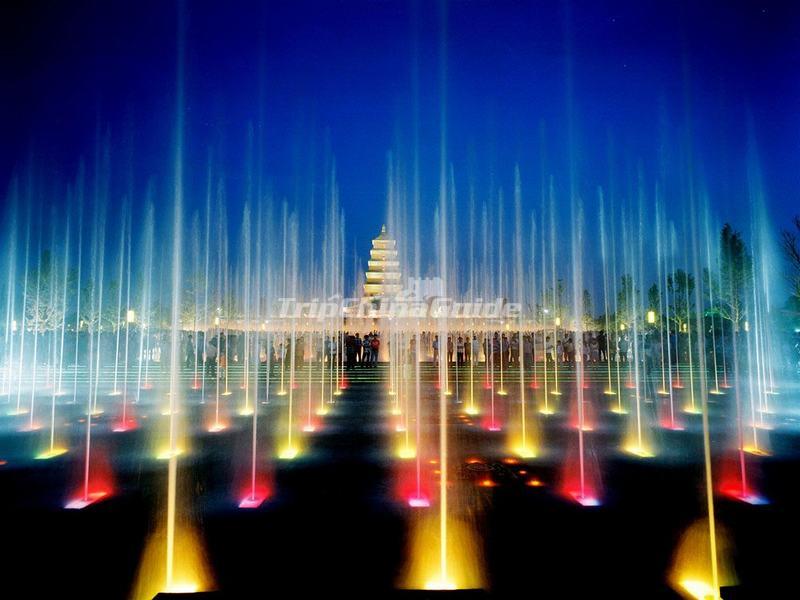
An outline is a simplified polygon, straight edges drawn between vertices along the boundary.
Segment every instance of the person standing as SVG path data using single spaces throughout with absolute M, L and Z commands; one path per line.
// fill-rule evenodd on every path
M 373 367 L 377 366 L 380 346 L 380 339 L 377 332 L 373 332 L 372 338 L 370 343 L 371 345 L 371 366 Z
M 472 345 L 471 352 L 470 360 L 474 360 L 476 365 L 479 360 L 480 348 L 480 344 L 475 334 L 473 334 L 471 345 Z
M 465 347 L 463 337 L 459 335 L 456 342 L 457 366 L 463 366 L 465 361 Z

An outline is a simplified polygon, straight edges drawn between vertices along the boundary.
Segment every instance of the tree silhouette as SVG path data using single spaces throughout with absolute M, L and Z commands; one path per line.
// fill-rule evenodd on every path
M 748 252 L 740 233 L 735 231 L 729 224 L 725 224 L 721 232 L 720 241 L 720 268 L 719 313 L 722 318 L 731 321 L 734 332 L 738 332 L 746 313 L 744 295 L 746 287 L 751 283 L 752 275 L 752 259 Z

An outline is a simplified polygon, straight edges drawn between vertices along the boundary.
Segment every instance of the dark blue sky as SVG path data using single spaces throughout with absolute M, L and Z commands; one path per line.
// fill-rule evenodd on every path
M 461 198 L 472 180 L 482 202 L 494 186 L 511 192 L 514 163 L 521 166 L 526 205 L 537 203 L 542 161 L 561 189 L 567 187 L 567 63 L 571 60 L 578 185 L 587 198 L 613 174 L 621 196 L 629 192 L 638 164 L 650 183 L 661 173 L 672 210 L 681 211 L 688 106 L 696 171 L 718 217 L 747 230 L 746 167 L 749 121 L 759 155 L 769 206 L 778 228 L 799 210 L 800 152 L 798 148 L 800 91 L 800 5 L 792 2 L 652 1 L 495 2 L 477 0 L 451 2 L 448 11 L 448 148 Z M 187 2 L 186 84 L 187 203 L 202 206 L 207 151 L 211 147 L 229 181 L 229 213 L 240 215 L 248 124 L 253 124 L 264 145 L 263 175 L 279 196 L 298 203 L 306 202 L 312 181 L 321 186 L 327 156 L 335 156 L 348 237 L 363 255 L 384 218 L 387 152 L 410 163 L 413 125 L 414 55 L 417 47 L 423 204 L 430 214 L 437 196 L 439 125 L 439 10 L 436 1 L 293 1 L 277 2 Z M 32 156 L 43 173 L 72 178 L 80 156 L 91 158 L 98 124 L 110 132 L 115 194 L 120 194 L 131 155 L 139 197 L 150 177 L 167 186 L 171 172 L 175 93 L 176 9 L 170 2 L 50 2 L 3 3 L 1 10 L 0 177 L 1 185 Z M 609 140 L 614 146 L 614 162 L 609 165 Z M 587 219 L 591 228 L 593 210 L 589 200 Z

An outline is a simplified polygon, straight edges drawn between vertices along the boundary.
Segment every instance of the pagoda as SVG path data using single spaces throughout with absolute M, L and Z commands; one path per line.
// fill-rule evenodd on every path
M 398 252 L 396 248 L 396 241 L 388 236 L 385 225 L 383 225 L 380 234 L 372 240 L 372 244 L 364 288 L 364 292 L 367 297 L 381 297 L 399 293 L 403 289 L 400 283 L 401 275 L 399 268 Z

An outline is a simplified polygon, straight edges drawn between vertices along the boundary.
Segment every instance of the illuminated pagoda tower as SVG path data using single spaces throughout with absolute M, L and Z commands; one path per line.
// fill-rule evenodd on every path
M 364 292 L 367 297 L 375 298 L 397 294 L 403 289 L 400 283 L 401 275 L 399 269 L 398 252 L 396 248 L 396 241 L 388 236 L 385 225 L 383 225 L 380 234 L 372 240 L 372 244 L 364 288 Z

